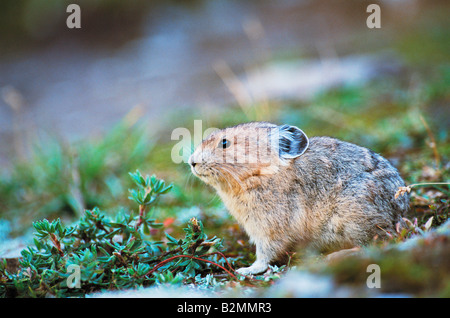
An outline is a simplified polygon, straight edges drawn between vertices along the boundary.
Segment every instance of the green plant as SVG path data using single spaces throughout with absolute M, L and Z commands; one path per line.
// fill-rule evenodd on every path
M 107 212 L 111 210 L 115 211 L 118 206 L 130 206 L 125 195 L 129 182 L 121 177 L 139 165 L 150 162 L 149 157 L 153 148 L 153 144 L 149 142 L 149 132 L 141 125 L 133 124 L 126 118 L 101 138 L 69 144 L 55 138 L 41 138 L 40 142 L 36 141 L 27 161 L 14 160 L 9 169 L 2 170 L 0 174 L 0 217 L 10 220 L 13 226 L 13 232 L 21 235 L 33 220 L 45 218 L 50 219 L 65 216 L 78 220 L 83 214 L 85 209 L 91 209 L 99 205 Z M 149 163 L 142 168 L 150 169 Z
M 154 176 L 144 176 L 138 171 L 130 174 L 136 185 L 136 189 L 131 189 L 129 198 L 140 206 L 137 213 L 120 210 L 113 221 L 97 208 L 87 210 L 77 224 L 67 227 L 62 224 L 60 219 L 49 221 L 45 219 L 32 223 L 35 230 L 34 246 L 30 246 L 23 250 L 18 272 L 9 272 L 6 268 L 6 261 L 0 264 L 0 295 L 4 297 L 44 297 L 50 294 L 57 297 L 74 296 L 83 296 L 88 293 L 105 289 L 122 289 L 166 283 L 174 284 L 216 281 L 211 279 L 202 280 L 201 277 L 222 270 L 235 278 L 230 262 L 222 253 L 224 240 L 214 237 L 209 239 L 205 232 L 201 221 L 192 218 L 185 229 L 185 238 L 178 240 L 166 233 L 167 241 L 153 241 L 150 228 L 159 229 L 163 226 L 152 217 L 152 212 L 158 201 L 159 197 L 169 192 L 172 187 Z M 72 269 L 78 269 L 79 276 L 75 277 Z

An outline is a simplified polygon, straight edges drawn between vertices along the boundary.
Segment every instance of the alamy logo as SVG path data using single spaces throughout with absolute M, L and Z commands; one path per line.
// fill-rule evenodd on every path
M 75 264 L 70 264 L 67 268 L 67 273 L 71 275 L 67 276 L 66 283 L 68 288 L 81 288 L 81 273 L 80 266 Z
M 81 28 L 81 9 L 79 5 L 75 4 L 70 4 L 69 6 L 68 4 L 66 11 L 68 13 L 72 13 L 67 17 L 66 22 L 66 24 L 69 29 L 72 29 L 77 28 L 77 29 Z
M 200 144 L 204 138 L 208 137 L 211 133 L 219 129 L 216 128 L 208 128 L 203 132 L 202 120 L 194 120 L 194 131 L 193 136 L 188 129 L 183 127 L 179 127 L 173 130 L 171 136 L 171 140 L 175 140 L 180 141 L 172 148 L 171 157 L 173 162 L 177 164 L 182 163 L 182 162 L 187 163 L 190 155 L 191 155 L 194 146 L 196 146 Z
M 371 274 L 367 277 L 366 284 L 368 288 L 381 288 L 381 273 L 380 266 L 376 264 L 371 264 L 367 266 L 366 272 Z
M 377 28 L 381 28 L 381 9 L 379 5 L 375 4 L 370 4 L 367 8 L 366 13 L 371 13 L 368 17 L 366 21 L 366 24 L 368 28 L 372 29 Z
M 203 132 L 202 120 L 194 120 L 194 130 L 192 135 L 188 128 L 180 127 L 173 130 L 171 136 L 171 140 L 178 142 L 172 147 L 171 158 L 175 164 L 186 163 L 190 163 L 189 158 L 193 159 L 197 162 L 208 162 L 217 164 L 221 163 L 234 164 L 278 164 L 274 158 L 278 158 L 278 153 L 283 154 L 283 158 L 292 158 L 296 156 L 287 153 L 291 150 L 290 146 L 296 142 L 295 137 L 292 132 L 276 126 L 272 127 L 239 127 L 239 133 L 234 132 L 234 128 L 227 128 L 204 144 L 201 142 L 219 129 L 215 128 L 208 128 Z M 192 154 L 195 158 L 191 157 Z

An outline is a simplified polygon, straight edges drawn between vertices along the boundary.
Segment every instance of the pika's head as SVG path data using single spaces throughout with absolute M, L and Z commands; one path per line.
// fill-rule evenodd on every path
M 286 125 L 279 126 L 271 123 L 263 122 L 252 122 L 238 125 L 213 132 L 197 147 L 189 159 L 189 163 L 194 174 L 206 183 L 216 187 L 232 189 L 243 189 L 254 183 L 256 178 L 277 173 L 281 167 L 289 165 L 294 160 L 305 152 L 309 144 L 309 140 L 302 130 L 294 126 Z

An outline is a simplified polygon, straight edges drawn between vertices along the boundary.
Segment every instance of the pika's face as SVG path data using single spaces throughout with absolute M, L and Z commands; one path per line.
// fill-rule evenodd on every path
M 217 131 L 208 136 L 196 149 L 189 159 L 193 174 L 212 186 L 218 186 L 232 188 L 241 187 L 251 178 L 277 173 L 280 167 L 288 164 L 293 159 L 299 156 L 305 151 L 309 144 L 308 139 L 304 133 L 296 127 L 287 125 L 279 126 L 270 123 L 260 122 L 251 122 Z

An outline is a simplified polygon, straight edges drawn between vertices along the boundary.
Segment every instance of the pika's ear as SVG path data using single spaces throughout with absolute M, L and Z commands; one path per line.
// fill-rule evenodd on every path
M 309 145 L 309 140 L 305 133 L 302 130 L 295 126 L 283 125 L 278 127 L 278 133 L 279 141 L 278 139 L 279 155 L 280 157 L 288 159 L 291 158 L 295 158 L 301 155 L 305 152 Z

